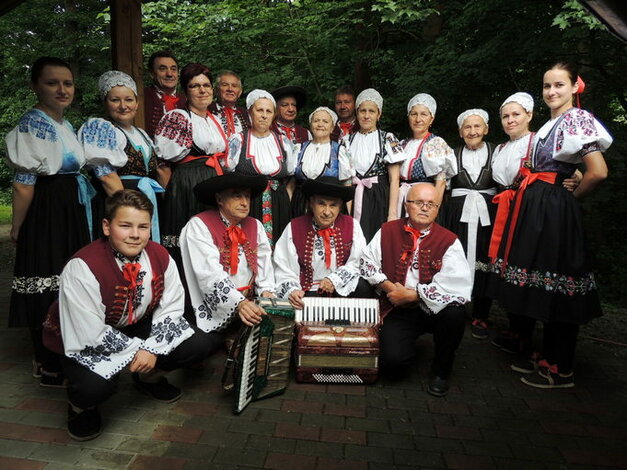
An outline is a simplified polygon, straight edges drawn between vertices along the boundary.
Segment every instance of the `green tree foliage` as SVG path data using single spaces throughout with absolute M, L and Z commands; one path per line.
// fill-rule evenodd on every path
M 577 64 L 587 85 L 581 105 L 595 113 L 615 137 L 615 143 L 606 156 L 612 176 L 585 204 L 591 242 L 596 252 L 604 298 L 616 301 L 624 298 L 622 285 L 627 281 L 627 255 L 621 230 L 627 215 L 624 156 L 627 149 L 626 45 L 611 35 L 574 0 L 473 0 L 203 0 L 157 0 L 142 2 L 144 57 L 161 48 L 173 49 L 181 63 L 203 62 L 214 70 L 229 69 L 241 73 L 246 91 L 256 88 L 270 89 L 287 84 L 300 84 L 309 91 L 308 104 L 301 114 L 302 120 L 315 106 L 332 104 L 335 87 L 351 83 L 357 90 L 373 85 L 385 97 L 382 127 L 407 136 L 405 105 L 416 92 L 428 92 L 435 97 L 439 105 L 433 131 L 454 147 L 461 144 L 456 127 L 456 115 L 470 107 L 483 107 L 492 117 L 489 139 L 497 144 L 506 140 L 497 115 L 503 99 L 515 91 L 527 91 L 537 99 L 533 127 L 539 128 L 549 115 L 541 99 L 542 72 L 559 57 Z M 110 68 L 109 18 L 106 0 L 28 0 L 0 19 L 0 34 L 6 39 L 2 50 L 0 135 L 4 135 L 34 100 L 26 85 L 29 65 L 39 55 L 58 55 L 70 59 L 75 68 L 80 93 L 69 117 L 77 125 L 87 116 L 101 113 L 94 86 L 100 73 Z M 0 170 L 0 184 L 7 185 L 7 173 Z

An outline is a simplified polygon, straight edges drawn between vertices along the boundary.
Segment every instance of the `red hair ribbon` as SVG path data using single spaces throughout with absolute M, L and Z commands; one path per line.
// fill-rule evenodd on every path
M 578 85 L 578 89 L 576 93 L 577 105 L 577 107 L 581 108 L 580 101 L 580 95 L 584 92 L 585 88 L 585 83 L 581 77 L 577 76 L 576 84 Z

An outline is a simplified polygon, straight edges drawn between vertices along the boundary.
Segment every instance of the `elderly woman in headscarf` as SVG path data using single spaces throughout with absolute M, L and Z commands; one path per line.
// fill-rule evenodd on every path
M 356 190 L 352 211 L 354 216 L 360 223 L 367 241 L 371 239 L 385 221 L 398 219 L 397 205 L 399 194 L 399 182 L 400 164 L 405 158 L 405 154 L 397 138 L 391 133 L 378 129 L 378 122 L 382 113 L 383 100 L 379 92 L 374 89 L 370 88 L 361 92 L 356 98 L 357 118 L 360 127 L 358 131 L 347 135 L 345 139 L 356 175 L 353 179 Z
M 457 119 L 460 136 L 465 143 L 454 151 L 457 162 L 457 174 L 450 180 L 451 196 L 440 212 L 440 224 L 457 234 L 464 247 L 474 281 L 473 290 L 473 306 L 471 330 L 472 336 L 477 339 L 487 339 L 489 335 L 487 323 L 492 300 L 486 295 L 489 262 L 488 250 L 496 206 L 491 200 L 496 193 L 496 184 L 492 177 L 492 161 L 493 145 L 483 140 L 488 132 L 488 113 L 481 109 L 470 109 L 461 113 Z
M 306 180 L 319 178 L 323 176 L 330 176 L 351 184 L 351 179 L 355 174 L 349 159 L 346 147 L 343 141 L 339 143 L 331 140 L 331 134 L 338 120 L 337 114 L 327 107 L 319 107 L 309 115 L 310 128 L 313 135 L 313 139 L 303 143 L 300 148 L 294 173 L 296 185 L 292 199 L 292 216 L 297 217 L 302 215 L 306 212 L 307 202 L 300 189 L 302 185 Z
M 90 167 L 96 177 L 94 184 L 99 193 L 93 200 L 94 219 L 99 222 L 104 215 L 104 199 L 122 188 L 139 190 L 147 196 L 156 208 L 157 206 L 156 194 L 165 191 L 157 181 L 157 159 L 152 141 L 144 130 L 137 128 L 133 123 L 138 107 L 136 82 L 124 72 L 114 70 L 103 73 L 97 83 L 107 118 L 90 118 L 80 129 L 78 135 Z M 153 241 L 160 242 L 160 235 L 157 211 L 155 210 L 152 217 L 151 225 Z M 102 236 L 101 223 L 94 223 L 94 237 Z
M 435 117 L 437 106 L 435 99 L 431 95 L 424 93 L 420 93 L 412 97 L 407 106 L 408 123 L 412 133 L 412 137 L 401 141 L 406 157 L 400 167 L 400 178 L 401 184 L 397 212 L 399 216 L 404 212 L 403 202 L 410 188 L 415 184 L 421 182 L 432 182 L 436 187 L 441 202 L 447 185 L 446 181 L 457 172 L 456 160 L 453 151 L 442 138 L 431 133 L 430 129 Z
M 268 176 L 268 184 L 263 193 L 251 200 L 250 215 L 261 221 L 272 244 L 277 241 L 291 217 L 291 207 L 290 200 L 293 189 L 290 178 L 294 171 L 294 152 L 291 141 L 271 130 L 271 126 L 276 110 L 275 98 L 265 90 L 255 89 L 249 93 L 246 99 L 246 105 L 250 117 L 251 127 L 242 133 L 233 134 L 229 139 L 227 165 L 227 171 L 237 171 L 249 176 L 262 175 Z

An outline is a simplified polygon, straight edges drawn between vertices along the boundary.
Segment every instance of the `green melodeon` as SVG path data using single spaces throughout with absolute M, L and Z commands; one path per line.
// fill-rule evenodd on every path
M 223 386 L 225 390 L 234 389 L 235 401 L 233 410 L 234 414 L 240 414 L 250 402 L 267 398 L 283 393 L 288 384 L 294 325 L 294 310 L 287 299 L 265 298 L 260 298 L 255 301 L 268 314 L 263 316 L 260 323 L 251 327 L 243 326 L 241 330 L 237 341 L 233 344 L 225 365 L 225 372 L 223 378 Z M 228 382 L 229 369 L 233 371 L 232 382 Z

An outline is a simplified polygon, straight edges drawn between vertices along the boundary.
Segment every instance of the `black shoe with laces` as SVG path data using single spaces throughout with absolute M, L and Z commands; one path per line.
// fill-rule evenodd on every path
M 161 377 L 157 382 L 153 383 L 141 381 L 138 373 L 133 373 L 132 377 L 136 387 L 141 391 L 156 400 L 169 403 L 179 400 L 182 394 L 180 389 L 170 384 L 165 377 Z
M 79 441 L 85 441 L 93 439 L 99 436 L 102 430 L 102 425 L 100 413 L 96 408 L 86 410 L 79 412 L 74 411 L 71 405 L 68 405 L 68 422 L 67 427 L 68 433 L 72 439 Z

